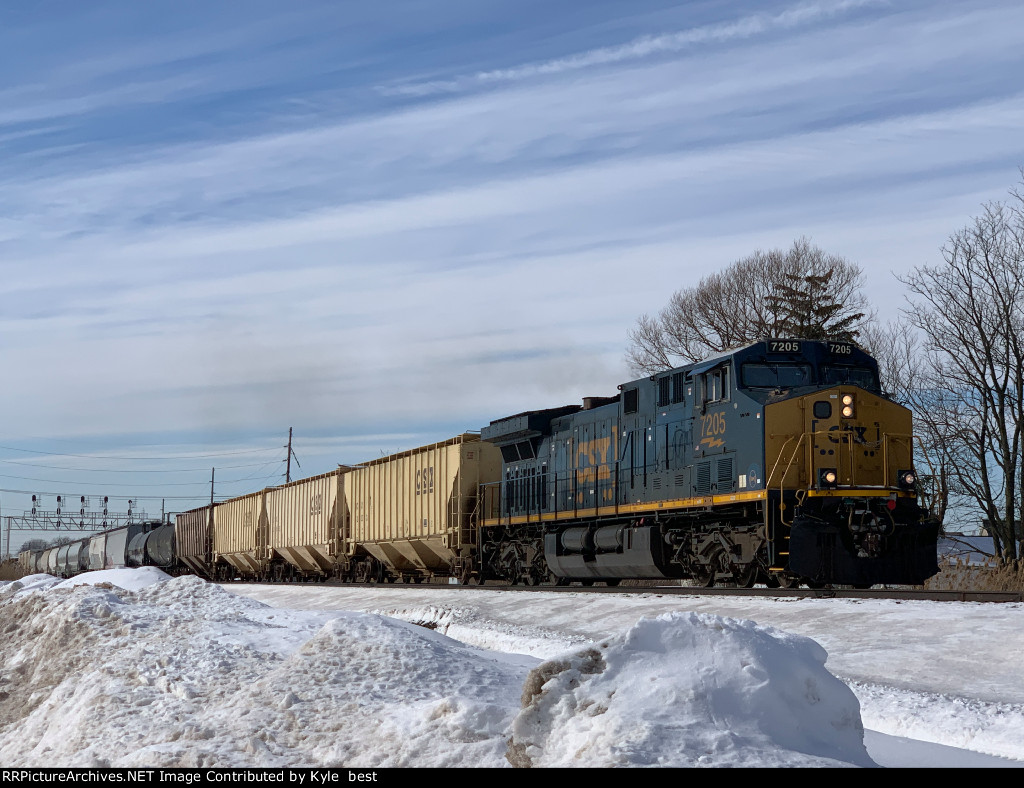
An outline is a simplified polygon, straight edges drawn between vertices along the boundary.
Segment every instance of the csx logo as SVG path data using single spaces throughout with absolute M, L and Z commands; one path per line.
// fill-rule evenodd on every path
M 323 493 L 318 493 L 311 496 L 310 501 L 310 516 L 316 516 L 322 513 L 323 507 Z
M 427 468 L 416 470 L 415 485 L 416 495 L 432 493 L 434 486 L 434 468 L 431 466 Z
M 577 444 L 576 459 L 577 466 L 576 475 L 577 483 L 581 485 L 593 484 L 595 480 L 603 481 L 611 478 L 612 440 L 610 436 L 588 440 L 582 440 Z M 613 500 L 613 491 L 609 488 L 602 491 L 602 497 L 607 500 Z

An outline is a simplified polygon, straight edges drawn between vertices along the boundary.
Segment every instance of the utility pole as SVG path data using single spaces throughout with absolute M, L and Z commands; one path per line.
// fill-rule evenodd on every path
M 287 447 L 286 470 L 286 483 L 290 482 L 290 469 L 292 456 L 295 456 L 295 460 L 297 467 L 301 468 L 297 458 L 294 454 L 292 447 L 292 434 L 293 428 L 289 428 L 289 435 Z
M 214 517 L 213 513 L 214 507 L 214 488 L 215 468 L 211 468 L 211 491 L 210 504 L 208 512 L 208 520 L 206 532 L 205 544 L 206 556 L 205 554 L 206 565 L 211 567 L 211 579 L 215 579 L 216 573 L 212 571 L 212 563 L 214 546 L 213 539 L 213 529 Z

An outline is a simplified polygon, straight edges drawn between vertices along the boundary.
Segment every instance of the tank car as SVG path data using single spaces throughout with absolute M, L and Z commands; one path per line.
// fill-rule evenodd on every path
M 918 502 L 910 412 L 880 392 L 877 362 L 853 343 L 770 338 L 709 359 L 622 384 L 614 397 L 584 399 L 582 405 L 531 411 L 492 421 L 480 434 L 502 451 L 501 482 L 484 487 L 481 544 L 482 576 L 534 584 L 546 581 L 617 584 L 623 579 L 690 579 L 706 587 L 725 582 L 749 588 L 759 581 L 770 586 L 918 584 L 937 572 L 937 523 Z
M 174 525 L 160 521 L 152 521 L 145 524 L 145 528 L 135 533 L 128 544 L 127 559 L 127 566 L 134 567 L 150 566 L 159 568 L 163 570 L 172 570 L 176 563 L 174 548 Z

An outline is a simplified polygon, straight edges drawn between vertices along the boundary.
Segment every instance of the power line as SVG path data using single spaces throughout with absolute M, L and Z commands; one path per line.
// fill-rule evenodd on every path
M 88 487 L 103 486 L 107 487 L 114 486 L 122 487 L 127 486 L 141 487 L 166 486 L 195 486 L 205 482 L 163 482 L 141 483 L 114 482 L 108 483 L 92 481 L 86 482 L 56 480 L 0 474 L 0 478 L 5 478 L 32 481 L 48 484 L 55 484 L 66 486 Z M 274 460 L 275 463 L 280 461 Z
M 100 473 L 177 473 L 192 472 L 205 469 L 198 468 L 176 469 L 108 469 L 72 468 L 61 466 L 41 465 L 10 460 L 0 459 L 0 463 L 12 464 L 21 466 L 45 469 Z M 265 465 L 265 461 L 247 464 L 228 466 L 222 466 L 227 469 L 247 468 Z M 96 458 L 100 460 L 109 458 Z
M 204 454 L 180 454 L 169 457 L 137 457 L 110 455 L 84 454 L 61 453 L 4 446 L 0 446 L 4 450 L 53 456 L 86 458 L 91 459 L 106 459 L 140 461 L 163 461 L 181 459 L 204 458 L 227 456 L 242 454 L 251 454 L 272 451 L 277 451 L 277 447 L 264 449 L 256 449 Z

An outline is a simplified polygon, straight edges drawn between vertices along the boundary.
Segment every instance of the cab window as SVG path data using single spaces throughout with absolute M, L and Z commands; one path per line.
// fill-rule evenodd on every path
M 768 389 L 787 388 L 810 385 L 813 381 L 812 368 L 807 364 L 746 363 L 741 366 L 741 383 L 744 388 L 764 388 Z
M 868 390 L 876 390 L 880 387 L 874 370 L 864 368 L 839 365 L 826 366 L 822 367 L 823 384 L 852 384 Z

